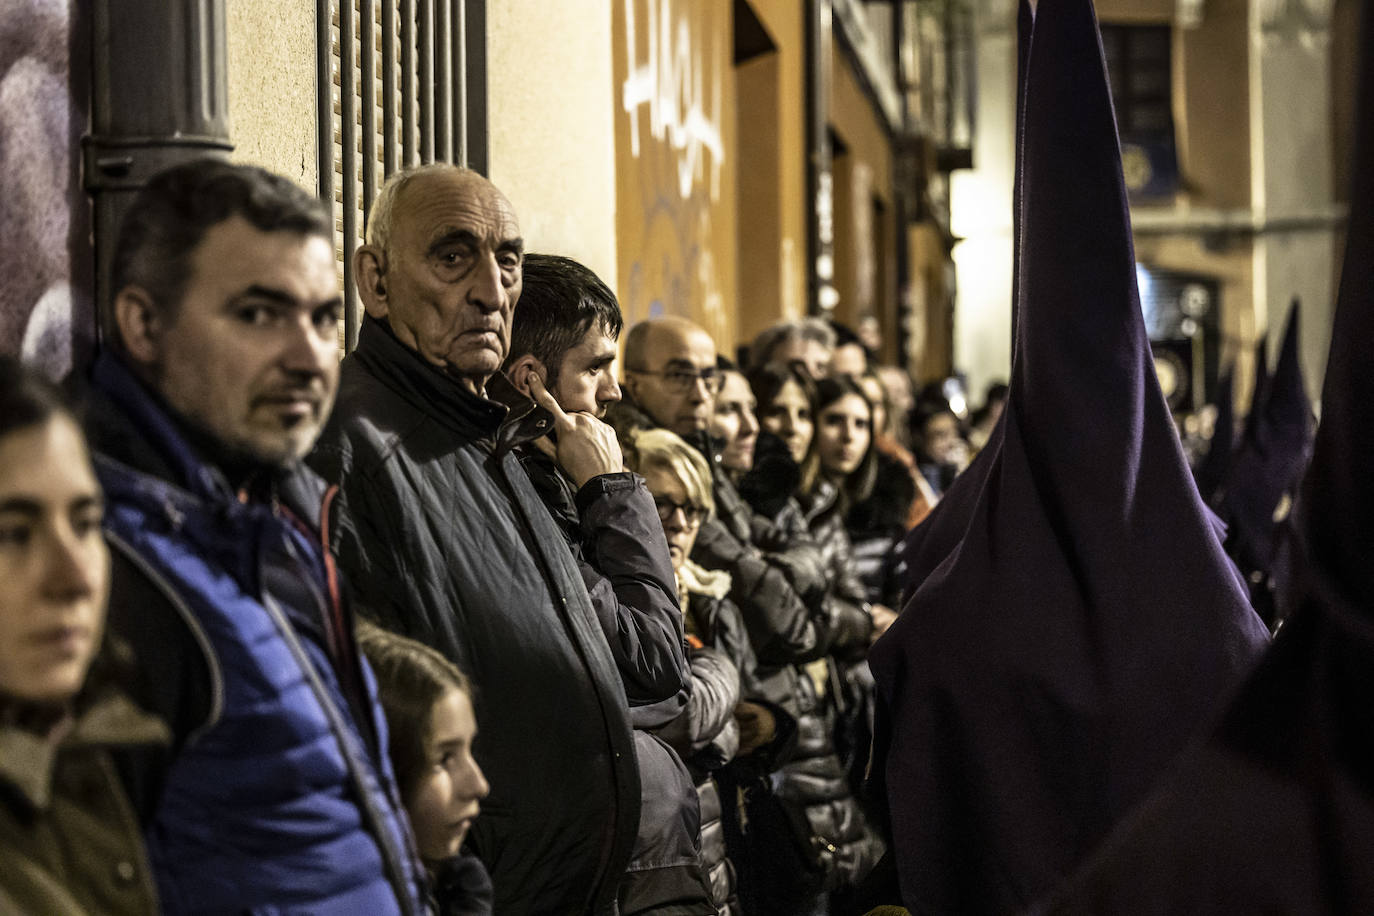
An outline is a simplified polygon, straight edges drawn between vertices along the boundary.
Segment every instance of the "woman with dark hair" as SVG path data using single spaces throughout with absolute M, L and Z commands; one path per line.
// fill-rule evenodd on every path
M 884 632 L 897 615 L 888 605 L 869 601 L 868 592 L 858 574 L 846 526 L 848 509 L 868 499 L 873 490 L 879 461 L 874 443 L 874 409 L 857 380 L 842 375 L 818 382 L 813 410 L 816 432 L 802 470 L 802 486 L 799 499 L 812 534 L 823 551 L 832 583 L 833 599 L 837 606 L 855 609 L 871 620 L 867 641 L 857 646 L 835 646 L 825 661 L 831 691 L 830 700 L 836 713 L 834 744 L 854 792 L 859 790 L 868 761 L 874 711 L 874 682 L 865 658 L 868 644 Z
M 461 670 L 438 651 L 360 620 L 357 632 L 359 645 L 375 675 L 388 729 L 388 752 L 421 856 L 431 881 L 432 902 L 439 916 L 491 916 L 493 891 L 491 881 L 480 860 L 461 851 L 463 841 L 490 788 L 471 751 L 476 729 L 471 684 Z
M 0 356 L 0 859 L 0 911 L 20 913 L 102 914 L 150 914 L 158 912 L 157 896 L 135 812 L 116 772 L 115 753 L 155 749 L 169 740 L 164 724 L 137 708 L 116 684 L 116 671 L 128 662 L 104 631 L 111 561 L 101 531 L 102 499 L 85 440 L 70 410 L 54 387 L 14 360 Z
M 802 500 L 809 520 L 834 513 L 840 515 L 871 493 L 876 476 L 877 462 L 873 431 L 874 409 L 865 392 L 854 379 L 848 376 L 837 376 L 818 381 L 812 410 L 815 428 L 811 449 L 802 464 Z
M 780 527 L 791 532 L 805 531 L 806 525 L 795 496 L 801 484 L 801 466 L 810 447 L 814 426 L 811 417 L 811 405 L 814 398 L 814 382 L 798 368 L 782 363 L 769 363 L 751 370 L 746 377 L 756 402 L 755 410 L 759 426 L 752 470 L 743 476 L 739 484 L 740 493 L 756 511 L 772 520 Z
M 828 379 L 814 385 L 792 367 L 768 365 L 752 371 L 749 378 L 757 399 L 761 431 L 755 467 L 740 486 L 761 512 L 775 516 L 781 527 L 792 517 L 812 535 L 822 555 L 826 593 L 817 610 L 817 631 L 825 635 L 810 662 L 771 670 L 780 681 L 786 678 L 788 708 L 798 720 L 799 745 L 795 758 L 784 765 L 775 781 L 776 792 L 755 792 L 746 814 L 753 829 L 746 836 L 746 910 L 773 913 L 810 913 L 826 910 L 830 894 L 843 893 L 863 880 L 884 849 L 856 800 L 846 775 L 856 753 L 836 747 L 836 726 L 855 705 L 846 700 L 845 671 L 863 659 L 873 628 L 862 585 L 855 579 L 844 532 L 842 507 L 832 498 L 821 522 L 811 524 L 805 511 L 809 501 L 808 474 L 817 485 L 833 478 L 816 455 L 825 419 L 815 409 L 816 391 L 837 384 Z M 863 424 L 872 421 L 865 401 Z M 865 459 L 871 450 L 866 442 L 859 456 Z M 839 734 L 849 734 L 848 725 L 841 725 Z

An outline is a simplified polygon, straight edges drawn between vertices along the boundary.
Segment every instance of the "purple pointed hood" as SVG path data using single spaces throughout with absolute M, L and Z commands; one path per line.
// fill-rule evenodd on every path
M 1223 487 L 1218 511 L 1229 527 L 1227 548 L 1251 583 L 1252 602 L 1265 619 L 1273 623 L 1275 594 L 1286 586 L 1275 574 L 1285 567 L 1283 552 L 1293 531 L 1283 504 L 1289 505 L 1311 455 L 1314 427 L 1311 404 L 1305 392 L 1299 359 L 1300 304 L 1295 300 L 1291 307 L 1278 363 L 1260 398 L 1255 402 Z
M 1029 43 L 1022 132 L 1017 327 L 1010 391 L 1002 420 L 988 445 L 928 520 L 914 556 L 927 569 L 897 622 L 870 654 L 881 706 L 874 772 L 886 793 L 904 902 L 915 912 L 1007 913 L 1026 905 L 1064 876 L 1145 793 L 1268 641 L 1221 549 L 1192 480 L 1155 375 L 1135 286 L 1135 268 L 1115 124 L 1091 0 L 1040 0 Z
M 1356 123 L 1350 218 L 1316 444 L 1297 504 L 1298 541 L 1290 616 L 1208 740 L 1189 754 L 1179 771 L 1124 824 L 1079 875 L 1034 912 L 1062 914 L 1249 913 L 1321 914 L 1374 912 L 1374 718 L 1374 484 L 1368 465 L 1374 450 L 1374 378 L 1367 369 L 1374 356 L 1374 8 L 1366 5 L 1359 47 L 1363 49 Z

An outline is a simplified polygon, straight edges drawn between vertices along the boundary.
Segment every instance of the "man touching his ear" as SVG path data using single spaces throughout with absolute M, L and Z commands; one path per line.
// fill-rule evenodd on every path
M 503 368 L 506 377 L 489 380 L 488 395 L 511 406 L 511 417 L 530 411 L 519 425 L 539 435 L 515 445 L 527 473 L 564 536 L 580 570 L 625 689 L 641 783 L 641 812 L 634 850 L 619 889 L 619 910 L 625 914 L 663 910 L 707 914 L 716 912 L 699 858 L 699 806 L 694 782 L 677 753 L 650 730 L 674 721 L 686 708 L 691 684 L 672 562 L 655 503 L 640 476 L 624 471 L 621 448 L 611 427 L 600 419 L 621 394 L 613 371 L 622 319 L 616 298 L 591 270 L 567 258 L 529 253 L 525 259 L 522 298 L 514 313 L 510 351 Z

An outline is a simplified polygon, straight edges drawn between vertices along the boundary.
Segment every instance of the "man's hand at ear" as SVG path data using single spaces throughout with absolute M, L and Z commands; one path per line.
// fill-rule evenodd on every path
M 555 459 L 579 488 L 594 477 L 624 471 L 623 455 L 614 431 L 609 425 L 585 412 L 565 412 L 548 391 L 538 373 L 530 372 L 527 381 L 531 396 L 537 404 L 552 414 L 556 436 Z

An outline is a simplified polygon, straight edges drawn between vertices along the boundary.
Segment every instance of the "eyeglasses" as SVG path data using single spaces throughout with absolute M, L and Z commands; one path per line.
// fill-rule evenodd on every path
M 694 527 L 698 525 L 705 519 L 707 511 L 704 507 L 689 503 L 678 503 L 666 497 L 653 497 L 661 521 L 667 523 L 676 511 L 681 511 L 688 527 Z
M 660 376 L 668 390 L 676 394 L 686 394 L 699 380 L 705 385 L 707 392 L 713 395 L 719 393 L 723 380 L 723 375 L 714 367 L 707 367 L 695 372 L 682 369 L 675 369 L 663 371 L 636 369 L 626 370 L 635 374 Z

